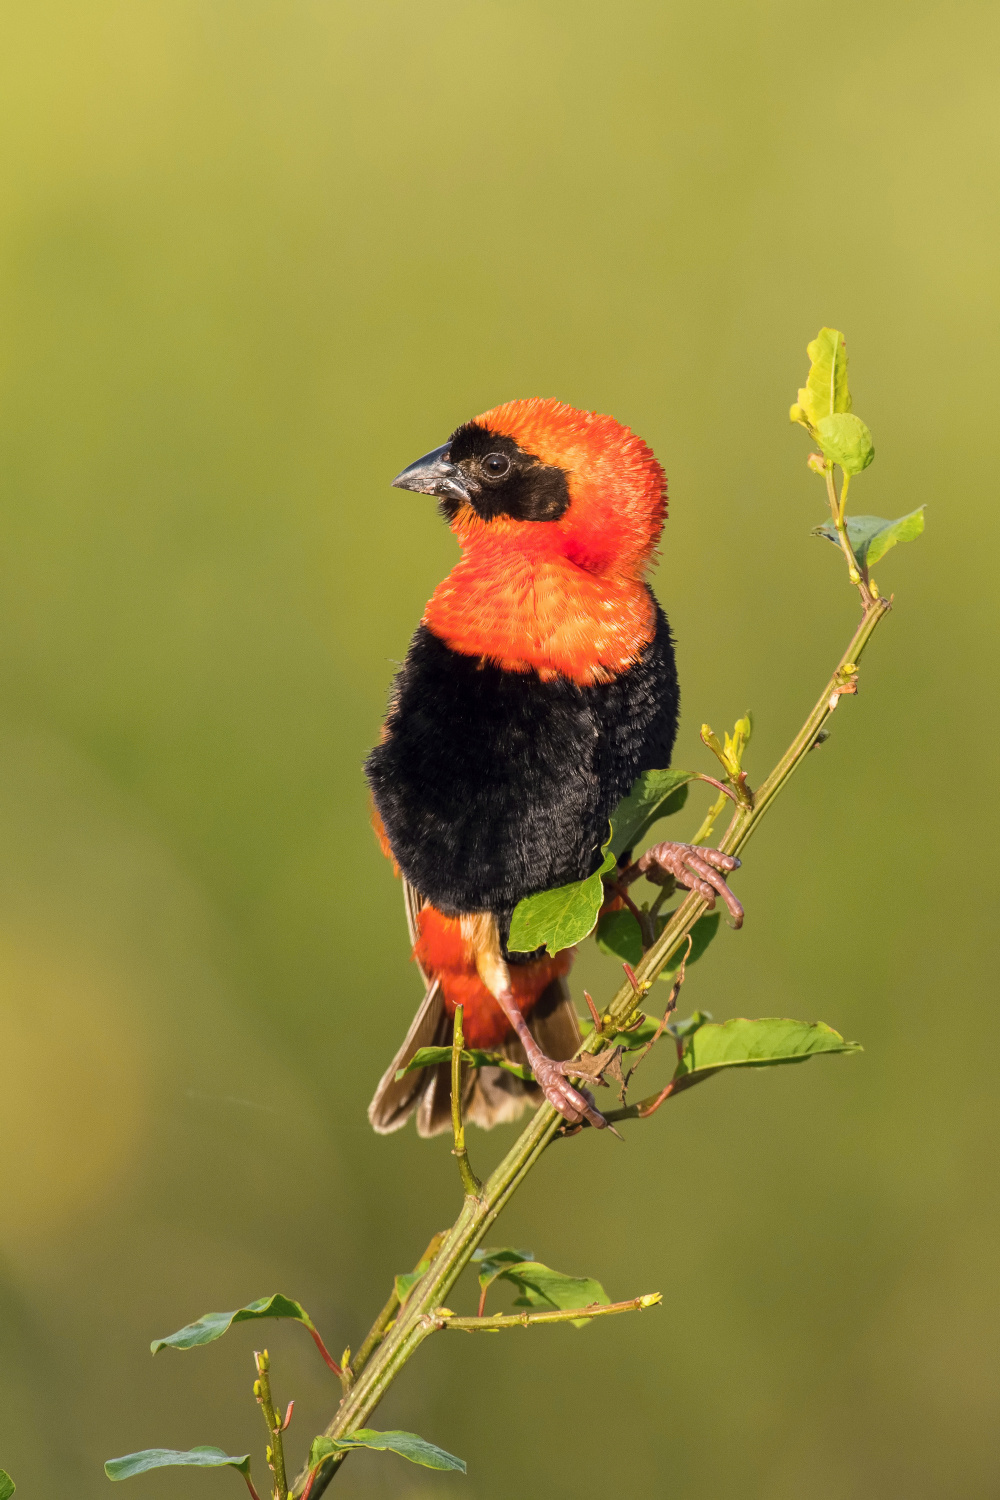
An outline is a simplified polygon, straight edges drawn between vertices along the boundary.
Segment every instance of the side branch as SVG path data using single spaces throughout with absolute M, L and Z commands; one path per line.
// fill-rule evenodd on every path
M 662 1303 L 662 1293 L 651 1293 L 632 1299 L 611 1304 L 593 1304 L 583 1308 L 546 1310 L 541 1312 L 514 1314 L 497 1314 L 492 1317 L 470 1317 L 456 1316 L 446 1309 L 438 1308 L 428 1317 L 435 1327 L 461 1330 L 467 1332 L 498 1332 L 505 1329 L 526 1328 L 537 1325 L 559 1323 L 646 1309 Z

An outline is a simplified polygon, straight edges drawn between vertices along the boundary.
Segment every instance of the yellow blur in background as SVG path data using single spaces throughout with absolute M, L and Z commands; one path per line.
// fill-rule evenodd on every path
M 616 414 L 649 440 L 669 473 L 671 514 L 656 584 L 676 633 L 685 704 L 676 764 L 712 771 L 696 731 L 755 710 L 749 779 L 759 782 L 794 733 L 849 637 L 857 607 L 833 548 L 808 536 L 825 503 L 787 410 L 806 374 L 805 344 L 825 322 L 847 333 L 855 409 L 875 432 L 876 464 L 852 484 L 851 507 L 892 518 L 927 502 L 927 533 L 874 570 L 897 604 L 864 658 L 861 685 L 751 843 L 737 887 L 749 915 L 689 976 L 684 1008 L 823 1020 L 866 1046 L 862 1056 L 715 1080 L 617 1142 L 591 1134 L 545 1157 L 493 1236 L 624 1297 L 662 1288 L 664 1312 L 514 1339 L 431 1341 L 379 1409 L 379 1426 L 411 1428 L 468 1460 L 467 1480 L 363 1453 L 337 1479 L 347 1495 L 552 1500 L 596 1494 L 780 1500 L 994 1496 L 999 1486 L 996 994 L 990 866 L 995 835 L 997 596 L 997 9 L 984 3 L 715 4 L 594 0 L 39 0 L 5 10 L 0 76 L 0 486 L 0 1459 L 27 1498 L 104 1496 L 103 1459 L 148 1446 L 262 1449 L 250 1354 L 260 1330 L 241 1328 L 208 1349 L 148 1358 L 149 1339 L 278 1289 L 303 1301 L 335 1350 L 359 1341 L 390 1286 L 459 1203 L 449 1142 L 372 1136 L 363 1109 L 419 998 L 397 887 L 370 834 L 361 766 L 422 605 L 456 554 L 431 502 L 388 487 L 393 474 L 479 410 L 533 393 Z M 339 1396 L 301 1328 L 267 1325 L 277 1397 L 298 1399 L 289 1444 L 297 1461 Z M 173 1471 L 135 1481 L 147 1500 L 235 1493 L 236 1477 Z M 575 983 L 608 995 L 616 965 L 588 950 Z M 480 1171 L 511 1141 L 510 1130 L 469 1138 Z

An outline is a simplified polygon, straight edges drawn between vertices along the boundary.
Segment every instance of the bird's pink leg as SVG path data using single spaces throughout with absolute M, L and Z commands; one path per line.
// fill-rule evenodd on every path
M 525 1051 L 528 1064 L 547 1101 L 573 1126 L 585 1119 L 595 1128 L 605 1128 L 608 1123 L 583 1092 L 571 1085 L 565 1075 L 565 1071 L 571 1064 L 558 1062 L 548 1057 L 540 1048 L 518 1007 L 510 990 L 506 988 L 494 996 L 515 1031 Z

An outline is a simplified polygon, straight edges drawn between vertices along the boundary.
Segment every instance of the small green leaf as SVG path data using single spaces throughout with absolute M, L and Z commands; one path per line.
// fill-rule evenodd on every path
M 801 1062 L 821 1053 L 852 1053 L 862 1050 L 858 1043 L 848 1042 L 838 1033 L 823 1023 L 806 1023 L 790 1019 L 770 1018 L 754 1020 L 734 1018 L 723 1023 L 704 1023 L 684 1036 L 681 1055 L 674 1075 L 675 1083 L 682 1087 L 695 1083 L 724 1067 L 737 1066 L 767 1066 Z
M 640 929 L 637 920 L 629 910 L 624 909 L 608 912 L 599 919 L 595 935 L 598 948 L 607 955 L 625 960 L 634 966 L 641 961 L 643 949 Z M 659 918 L 658 923 L 661 931 L 664 918 Z
M 9 1474 L 4 1470 L 0 1469 L 0 1500 L 8 1500 L 15 1494 L 15 1485 Z
M 615 868 L 616 858 L 608 846 L 613 837 L 609 834 L 600 868 L 587 879 L 571 883 L 524 899 L 515 906 L 507 946 L 510 951 L 531 952 L 544 946 L 553 955 L 580 942 L 593 930 L 604 899 L 602 876 Z
M 231 1312 L 210 1313 L 170 1335 L 151 1342 L 151 1352 L 155 1355 L 161 1348 L 170 1347 L 183 1350 L 205 1345 L 221 1337 L 235 1323 L 267 1318 L 297 1320 L 313 1332 L 315 1325 L 299 1303 L 280 1294 L 274 1294 Z
M 815 429 L 820 420 L 833 414 L 850 412 L 852 403 L 848 385 L 848 362 L 845 341 L 839 330 L 823 327 L 813 341 L 806 346 L 811 363 L 806 387 L 799 389 L 797 403 L 791 407 L 790 420 Z
M 514 1264 L 534 1261 L 533 1251 L 524 1251 L 510 1247 L 503 1248 L 479 1249 L 473 1253 L 472 1260 L 478 1263 L 478 1277 L 480 1288 L 484 1291 L 502 1274 Z
M 845 519 L 848 539 L 860 570 L 872 567 L 897 543 L 917 538 L 924 530 L 924 505 L 895 521 L 873 516 L 850 516 Z M 812 534 L 826 538 L 839 548 L 840 542 L 832 519 L 814 528 Z
M 494 1066 L 502 1068 L 525 1081 L 530 1081 L 533 1076 L 526 1067 L 512 1062 L 501 1053 L 478 1049 L 462 1049 L 461 1060 L 474 1067 Z M 396 1075 L 397 1080 L 410 1072 L 450 1062 L 452 1055 L 452 1047 L 426 1047 L 418 1049 L 406 1067 L 398 1071 Z
M 871 432 L 863 421 L 852 412 L 840 412 L 821 418 L 815 425 L 816 434 L 825 457 L 840 465 L 846 474 L 856 475 L 869 466 L 874 457 L 874 446 Z
M 643 955 L 641 933 L 637 920 L 629 910 L 623 910 L 607 913 L 600 918 L 595 934 L 598 947 L 608 955 L 627 961 L 634 967 L 640 962 Z M 691 953 L 687 961 L 689 967 L 701 957 L 719 930 L 721 913 L 715 912 L 702 916 L 692 929 Z M 659 976 L 672 982 L 683 961 L 687 946 L 686 942 L 676 951 Z M 673 913 L 659 914 L 656 921 L 656 936 L 660 936 Z
M 670 769 L 648 771 L 641 774 L 627 796 L 619 803 L 612 816 L 613 834 L 610 848 L 617 858 L 640 842 L 656 821 L 674 814 L 683 807 L 688 795 L 688 783 L 695 778 L 692 773 Z
M 391 1451 L 415 1463 L 431 1469 L 466 1472 L 466 1462 L 414 1434 L 401 1431 L 380 1431 L 372 1429 L 359 1429 L 339 1438 L 318 1437 L 312 1442 L 309 1458 L 309 1468 L 314 1470 L 329 1457 L 343 1451 L 362 1447 L 380 1451 Z
M 430 1262 L 423 1263 L 413 1271 L 397 1275 L 394 1279 L 395 1294 L 401 1305 L 405 1302 L 411 1290 L 419 1281 L 427 1269 Z
M 595 1303 L 607 1303 L 609 1299 L 601 1283 L 592 1278 L 567 1276 L 537 1262 L 527 1261 L 500 1271 L 495 1279 L 510 1281 L 521 1293 L 515 1300 L 515 1306 L 543 1310 L 584 1308 Z M 591 1320 L 584 1317 L 571 1320 L 572 1327 L 581 1327 Z
M 209 1446 L 201 1446 L 187 1451 L 164 1449 L 150 1449 L 107 1461 L 104 1466 L 107 1477 L 113 1481 L 119 1481 L 155 1469 L 173 1466 L 206 1467 L 232 1467 L 245 1476 L 249 1473 L 250 1455 L 236 1456 L 227 1455 L 222 1449 Z

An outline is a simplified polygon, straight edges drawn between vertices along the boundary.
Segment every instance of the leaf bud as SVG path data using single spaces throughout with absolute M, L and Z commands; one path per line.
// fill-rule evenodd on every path
M 812 471 L 820 475 L 824 475 L 826 471 L 826 464 L 821 454 L 813 452 L 808 455 L 807 460 L 807 467 Z
M 706 723 L 701 726 L 700 736 L 704 744 L 709 748 L 721 759 L 722 757 L 722 746 L 709 725 Z

